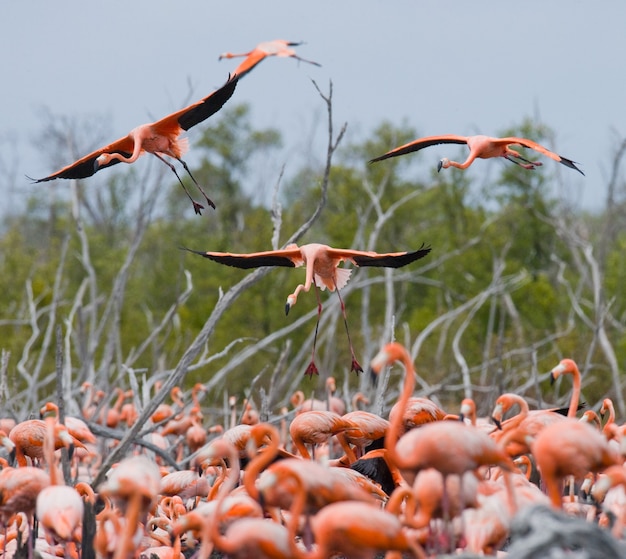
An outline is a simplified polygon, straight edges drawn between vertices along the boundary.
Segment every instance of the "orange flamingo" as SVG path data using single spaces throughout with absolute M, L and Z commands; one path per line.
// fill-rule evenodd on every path
M 428 468 L 435 468 L 445 477 L 452 474 L 462 475 L 467 471 L 475 471 L 481 466 L 496 465 L 508 472 L 514 471 L 515 467 L 508 455 L 485 433 L 478 429 L 460 422 L 448 421 L 436 421 L 407 432 L 398 440 L 403 415 L 399 412 L 391 420 L 385 438 L 385 446 L 389 458 L 400 470 L 407 481 L 412 484 L 419 471 Z M 393 342 L 384 346 L 371 362 L 371 369 L 376 374 L 386 365 L 399 360 L 405 367 L 404 384 L 397 404 L 401 413 L 412 392 L 415 384 L 415 370 L 411 359 L 406 349 L 399 343 Z M 509 484 L 510 506 L 514 507 L 513 489 Z M 447 503 L 444 496 L 444 511 Z
M 113 406 L 106 410 L 105 415 L 105 422 L 106 426 L 111 428 L 115 428 L 119 425 L 121 413 L 121 409 L 124 402 L 126 398 L 126 393 L 121 387 L 116 387 L 115 391 L 117 394 L 117 398 Z
M 576 479 L 581 479 L 589 472 L 597 472 L 612 465 L 621 463 L 619 455 L 609 444 L 603 434 L 586 423 L 569 418 L 564 421 L 545 427 L 531 444 L 531 450 L 546 487 L 547 492 L 552 504 L 556 508 L 562 508 L 562 482 L 565 477 L 572 476 Z
M 624 500 L 626 485 L 626 470 L 622 464 L 608 467 L 598 478 L 596 482 L 592 485 L 591 494 L 596 501 L 602 503 L 602 507 L 605 511 L 610 509 L 616 516 L 616 521 L 611 532 L 620 539 L 623 535 L 623 529 L 626 524 L 626 508 Z
M 175 417 L 177 412 L 170 404 L 162 403 L 157 408 L 151 417 L 152 422 L 156 424 Z M 180 412 L 185 406 L 182 396 L 182 391 L 180 387 L 174 386 L 170 392 L 170 396 Z M 160 386 L 160 383 L 155 383 L 155 389 L 158 390 Z
M 530 452 L 529 442 L 545 427 L 565 420 L 563 413 L 567 413 L 567 409 L 559 408 L 553 408 L 542 410 L 530 410 L 527 401 L 520 395 L 513 393 L 504 393 L 497 398 L 491 418 L 500 429 L 491 433 L 491 437 L 505 447 L 509 456 L 516 456 Z M 519 412 L 514 416 L 503 421 L 503 416 L 516 404 L 519 408 Z M 518 430 L 526 435 L 518 437 L 514 432 Z
M 70 434 L 76 439 L 85 444 L 96 444 L 96 437 L 83 420 L 77 417 L 71 416 L 66 416 L 64 424 Z M 57 404 L 48 401 L 40 410 L 40 418 L 44 418 L 48 413 L 52 413 L 56 422 L 59 422 L 59 412 Z
M 419 472 L 412 487 L 417 506 L 417 513 L 410 523 L 412 527 L 419 528 L 428 526 L 433 519 L 444 517 L 444 494 L 447 499 L 447 512 L 451 518 L 459 515 L 468 507 L 477 507 L 478 480 L 472 472 L 466 472 L 461 476 L 455 475 L 443 476 L 437 469 L 429 468 Z M 444 491 L 444 479 L 446 485 Z
M 551 370 L 550 375 L 551 384 L 554 384 L 559 377 L 564 374 L 571 374 L 573 381 L 573 385 L 567 417 L 572 418 L 576 417 L 580 398 L 581 386 L 581 375 L 577 365 L 573 359 L 562 359 L 558 365 Z
M 294 474 L 304 483 L 307 494 L 306 512 L 315 512 L 329 503 L 344 500 L 357 500 L 365 502 L 374 502 L 374 497 L 356 484 L 347 483 L 345 478 L 336 472 L 336 468 L 322 466 L 316 462 L 297 458 L 286 458 L 272 463 L 278 454 L 280 438 L 277 429 L 269 423 L 259 423 L 252 428 L 251 441 L 258 447 L 266 441 L 268 446 L 265 452 L 256 454 L 246 468 L 244 474 L 244 485 L 249 495 L 257 501 L 263 493 L 263 502 L 268 506 L 273 506 L 288 510 L 292 507 L 296 491 L 293 481 Z M 258 474 L 267 468 L 259 478 Z
M 236 68 L 233 74 L 240 78 L 249 72 L 264 59 L 271 56 L 282 57 L 290 57 L 313 65 L 320 66 L 319 63 L 299 57 L 291 47 L 302 45 L 302 42 L 294 42 L 283 40 L 275 40 L 259 43 L 253 50 L 243 53 L 236 54 L 229 52 L 222 53 L 219 57 L 219 60 L 226 58 L 227 59 L 238 57 L 246 57 L 242 63 Z
M 581 417 L 579 421 L 585 422 L 591 425 L 596 427 L 598 430 L 602 430 L 602 423 L 600 418 L 598 414 L 593 410 L 586 410 Z
M 313 517 L 312 524 L 316 547 L 312 552 L 304 553 L 297 550 L 295 556 L 299 559 L 323 559 L 337 554 L 352 558 L 374 558 L 378 552 L 405 552 L 418 559 L 426 559 L 426 554 L 419 544 L 417 533 L 403 526 L 397 515 L 372 504 L 346 501 L 327 505 Z
M 615 411 L 613 401 L 609 398 L 604 398 L 602 405 L 600 409 L 600 414 L 603 419 L 607 412 L 609 414 L 605 424 L 603 428 L 602 427 L 603 431 L 608 438 L 610 438 L 610 432 L 612 428 L 611 426 L 615 423 Z
M 422 246 L 418 251 L 380 254 L 375 252 L 333 248 L 319 243 L 311 243 L 299 247 L 294 243 L 280 250 L 243 254 L 235 254 L 231 253 L 190 251 L 222 264 L 245 269 L 267 266 L 298 267 L 306 265 L 306 278 L 304 284 L 299 284 L 293 293 L 288 296 L 285 308 L 286 315 L 295 304 L 300 291 L 308 292 L 313 284 L 318 301 L 318 313 L 311 361 L 304 374 L 310 377 L 319 373 L 315 362 L 315 348 L 320 317 L 322 309 L 318 289 L 336 291 L 339 297 L 352 358 L 351 370 L 358 373 L 363 370 L 356 358 L 350 337 L 344 303 L 339 291 L 347 284 L 352 270 L 338 267 L 342 261 L 348 261 L 359 267 L 367 266 L 399 268 L 425 256 L 430 252 L 431 248 Z
M 362 410 L 356 410 L 342 415 L 343 420 L 353 423 L 355 427 L 337 435 L 338 440 L 344 439 L 347 443 L 356 446 L 355 454 L 357 459 L 363 456 L 366 446 L 377 440 L 383 439 L 389 426 L 389 421 L 373 413 Z
M 126 511 L 124 517 L 125 525 L 121 534 L 121 540 L 117 543 L 115 552 L 114 559 L 125 559 L 135 548 L 134 537 L 138 528 L 140 521 L 154 505 L 159 491 L 160 477 L 159 469 L 153 462 L 143 455 L 138 455 L 123 460 L 111 472 L 110 477 L 98 488 L 101 496 L 114 498 L 120 507 Z
M 450 134 L 420 138 L 392 150 L 371 160 L 370 163 L 414 152 L 433 145 L 444 144 L 466 144 L 470 151 L 469 155 L 463 163 L 452 161 L 446 158 L 441 159 L 438 165 L 438 172 L 443 168 L 455 167 L 461 169 L 465 169 L 471 165 L 476 158 L 486 159 L 496 157 L 502 157 L 526 169 L 532 170 L 537 166 L 541 166 L 543 162 L 527 160 L 518 152 L 510 148 L 511 145 L 520 146 L 536 151 L 566 166 L 584 174 L 576 165 L 574 161 L 563 157 L 551 151 L 532 140 L 516 137 L 495 138 L 482 135 L 470 136 L 463 136 Z
M 46 435 L 46 428 L 45 421 L 34 419 L 24 421 L 17 424 L 9 433 L 9 437 L 15 445 L 16 460 L 19 466 L 24 466 L 28 465 L 27 457 L 33 460 L 40 460 L 44 458 L 44 442 Z M 65 426 L 60 424 L 55 424 L 55 449 L 67 448 L 71 456 L 75 447 L 84 448 L 84 445 L 77 439 L 70 434 Z
M 0 520 L 6 529 L 12 516 L 20 512 L 25 514 L 31 526 L 33 517 L 35 512 L 37 496 L 44 488 L 50 486 L 50 478 L 42 469 L 30 466 L 25 466 L 16 468 L 7 468 L 0 471 Z M 29 557 L 33 557 L 32 548 L 34 543 L 31 529 L 29 536 Z
M 185 501 L 191 498 L 202 497 L 207 497 L 211 489 L 211 484 L 205 475 L 197 469 L 191 470 L 183 470 L 171 472 L 161 478 L 160 480 L 159 495 L 170 496 L 178 495 Z
M 336 382 L 334 377 L 330 376 L 325 381 L 327 409 L 336 413 L 343 416 L 346 412 L 346 407 L 345 403 L 341 398 L 334 396 L 337 389 L 336 386 Z
M 219 529 L 222 515 L 222 506 L 239 479 L 239 464 L 237 458 L 237 451 L 233 445 L 223 438 L 212 441 L 204 453 L 205 460 L 226 459 L 232 464 L 227 479 L 220 489 L 219 495 L 215 506 L 214 519 L 209 529 L 212 542 L 219 549 L 234 557 L 255 557 L 273 559 L 287 559 L 291 556 L 289 542 L 293 541 L 299 513 L 304 506 L 304 494 L 300 492 L 293 504 L 295 509 L 288 529 L 278 523 L 260 518 L 255 515 L 251 518 L 243 518 L 230 523 L 224 536 Z M 212 549 L 212 545 L 203 538 L 203 543 L 199 553 L 200 557 L 208 557 Z
M 49 543 L 53 545 L 60 543 L 64 544 L 66 550 L 65 557 L 70 558 L 69 549 L 81 541 L 81 532 L 84 509 L 84 505 L 81 496 L 76 489 L 59 483 L 59 475 L 54 457 L 54 428 L 56 419 L 52 417 L 46 417 L 47 430 L 44 448 L 50 474 L 50 485 L 42 489 L 37 496 L 36 503 L 36 516 L 44 530 Z
M 188 139 L 178 137 L 184 132 L 208 118 L 221 109 L 234 93 L 238 78 L 234 75 L 223 86 L 199 101 L 167 116 L 155 122 L 141 125 L 130 131 L 128 135 L 79 159 L 75 162 L 44 178 L 34 181 L 38 183 L 60 178 L 67 179 L 80 179 L 90 177 L 99 170 L 121 162 L 132 164 L 145 152 L 151 153 L 166 164 L 174 173 L 192 203 L 196 214 L 200 214 L 204 206 L 193 199 L 182 181 L 173 164 L 166 160 L 164 156 L 172 157 L 180 162 L 210 206 L 215 209 L 214 204 L 194 178 L 185 162 L 181 159 L 188 148 Z
M 313 458 L 315 445 L 327 442 L 332 436 L 357 427 L 356 424 L 333 412 L 329 411 L 308 411 L 297 415 L 292 421 L 289 428 L 290 435 L 294 444 L 301 456 L 308 460 L 312 458 L 306 447 L 306 443 L 313 446 Z M 338 440 L 349 457 L 350 457 L 352 462 L 356 460 L 354 453 L 349 445 L 344 438 Z

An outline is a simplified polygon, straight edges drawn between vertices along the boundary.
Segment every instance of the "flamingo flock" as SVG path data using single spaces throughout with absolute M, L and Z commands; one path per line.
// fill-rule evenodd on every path
M 521 395 L 505 392 L 496 399 L 490 417 L 476 418 L 476 402 L 467 398 L 455 409 L 445 410 L 433 400 L 415 393 L 417 372 L 407 348 L 395 342 L 384 345 L 369 364 L 374 377 L 398 362 L 404 369 L 398 401 L 383 416 L 372 411 L 369 398 L 360 392 L 349 401 L 338 396 L 334 378 L 317 368 L 314 348 L 322 309 L 319 290 L 337 291 L 352 357 L 351 371 L 363 372 L 351 340 L 344 301 L 340 293 L 352 273 L 342 262 L 357 266 L 401 268 L 429 255 L 431 248 L 422 244 L 418 250 L 380 253 L 310 243 L 255 253 L 191 251 L 217 263 L 244 269 L 266 266 L 305 267 L 305 279 L 287 298 L 285 314 L 295 305 L 299 294 L 315 288 L 318 310 L 311 360 L 304 373 L 311 383 L 318 374 L 326 382 L 326 400 L 307 399 L 301 390 L 291 396 L 292 407 L 263 419 L 251 400 L 245 401 L 239 415 L 235 398 L 230 401 L 231 415 L 229 422 L 208 424 L 201 398 L 207 390 L 200 382 L 187 394 L 182 386 L 171 389 L 171 404 L 162 404 L 152 415 L 143 438 L 128 456 L 109 470 L 103 483 L 95 484 L 103 459 L 115 443 L 101 430 L 133 425 L 137 418 L 132 392 L 118 387 L 112 395 L 86 384 L 80 417 L 66 416 L 52 400 L 38 410 L 40 418 L 17 422 L 0 417 L 0 557 L 65 557 L 206 559 L 215 553 L 233 557 L 319 559 L 334 557 L 362 558 L 411 556 L 422 559 L 442 553 L 469 553 L 506 556 L 516 518 L 530 510 L 551 510 L 597 526 L 620 546 L 626 530 L 626 426 L 617 424 L 611 400 L 607 398 L 580 416 L 581 373 L 573 359 L 563 359 L 551 371 L 552 382 L 564 375 L 572 378 L 572 395 L 568 408 L 533 409 Z M 198 214 L 206 207 L 192 197 L 169 157 L 181 164 L 210 207 L 217 208 L 181 158 L 189 147 L 182 133 L 218 112 L 233 96 L 240 80 L 268 56 L 285 57 L 320 66 L 295 54 L 296 42 L 279 40 L 262 43 L 244 54 L 223 53 L 219 59 L 245 57 L 221 87 L 197 102 L 155 122 L 139 126 L 124 137 L 35 182 L 88 178 L 106 166 L 134 162 L 144 153 L 151 153 L 170 167 Z M 530 171 L 543 164 L 526 158 L 510 146 L 526 147 L 583 174 L 576 163 L 526 138 L 440 135 L 415 140 L 371 160 L 377 162 L 439 144 L 466 144 L 471 152 L 462 164 L 443 158 L 437 167 L 466 169 L 478 158 L 502 157 Z
M 598 404 L 597 422 L 579 416 L 580 370 L 572 359 L 564 359 L 551 370 L 551 377 L 568 376 L 573 380 L 569 407 L 532 410 L 524 397 L 508 392 L 496 399 L 489 421 L 476 417 L 475 401 L 466 398 L 456 410 L 444 410 L 429 399 L 414 395 L 417 373 L 406 347 L 394 341 L 383 346 L 369 365 L 374 376 L 397 363 L 402 366 L 401 392 L 386 418 L 367 410 L 368 399 L 359 392 L 348 402 L 338 397 L 334 378 L 326 379 L 327 400 L 305 400 L 301 392 L 291 397 L 292 407 L 261 421 L 249 400 L 223 425 L 206 425 L 203 402 L 204 386 L 197 383 L 187 394 L 179 386 L 171 390 L 171 401 L 152 416 L 150 434 L 159 454 L 140 446 L 108 471 L 104 483 L 92 485 L 111 441 L 94 433 L 99 425 L 111 424 L 108 410 L 89 415 L 93 387 L 85 387 L 85 403 L 80 417 L 66 416 L 62 422 L 56 403 L 49 401 L 39 410 L 41 418 L 17 422 L 8 433 L 0 431 L 0 524 L 1 556 L 134 558 L 235 557 L 318 559 L 337 557 L 411 556 L 422 559 L 449 552 L 505 556 L 514 521 L 534 507 L 594 525 L 617 547 L 626 533 L 626 467 L 626 426 L 616 423 L 610 398 Z M 121 390 L 122 398 L 111 399 L 111 408 L 129 406 L 130 392 Z M 198 428 L 205 434 L 201 442 L 187 435 Z M 134 414 L 129 413 L 114 426 L 133 421 Z

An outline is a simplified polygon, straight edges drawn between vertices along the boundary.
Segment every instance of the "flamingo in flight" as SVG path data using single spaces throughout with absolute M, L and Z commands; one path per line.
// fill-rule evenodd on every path
M 543 146 L 529 139 L 514 137 L 496 138 L 482 135 L 464 136 L 450 134 L 420 138 L 396 148 L 369 161 L 371 163 L 417 151 L 430 146 L 441 144 L 466 144 L 471 152 L 465 161 L 461 163 L 444 158 L 439 161 L 438 172 L 443 168 L 455 167 L 461 169 L 465 169 L 471 165 L 476 158 L 484 159 L 496 157 L 502 157 L 526 169 L 534 169 L 543 162 L 528 160 L 510 146 L 520 146 L 534 150 L 566 166 L 584 174 L 576 165 L 574 161 L 561 156 L 549 150 Z
M 244 254 L 239 254 L 216 252 L 203 252 L 186 249 L 219 263 L 243 269 L 271 266 L 293 267 L 306 266 L 306 278 L 304 284 L 299 284 L 293 293 L 288 296 L 285 308 L 286 315 L 295 304 L 300 291 L 308 292 L 312 285 L 315 286 L 318 303 L 318 313 L 311 360 L 304 374 L 310 377 L 319 373 L 314 361 L 317 334 L 322 307 L 317 288 L 337 292 L 340 302 L 352 358 L 351 370 L 358 373 L 364 371 L 356 358 L 350 337 L 344 303 L 339 291 L 347 284 L 351 273 L 350 269 L 338 267 L 342 261 L 348 261 L 357 266 L 387 267 L 396 268 L 402 267 L 427 255 L 431 249 L 423 245 L 418 250 L 411 252 L 379 253 L 375 252 L 333 248 L 323 244 L 311 243 L 299 247 L 295 244 L 288 245 L 284 249 Z
M 142 124 L 130 131 L 128 135 L 81 158 L 75 162 L 46 177 L 39 179 L 30 179 L 37 183 L 44 182 L 60 178 L 67 179 L 80 179 L 92 176 L 99 170 L 122 162 L 130 164 L 134 162 L 145 152 L 151 153 L 166 164 L 174 173 L 192 203 L 196 214 L 200 214 L 204 206 L 193 199 L 182 181 L 173 164 L 166 160 L 163 156 L 172 157 L 181 163 L 210 206 L 215 209 L 215 205 L 192 175 L 186 163 L 181 158 L 188 149 L 188 138 L 180 138 L 181 134 L 208 118 L 220 110 L 233 94 L 238 81 L 238 76 L 231 76 L 224 85 L 207 96 L 200 100 L 153 123 Z
M 291 47 L 302 45 L 302 42 L 292 42 L 284 40 L 275 40 L 259 43 L 253 50 L 243 53 L 235 54 L 237 53 L 225 52 L 219 56 L 219 60 L 226 58 L 228 59 L 236 57 L 246 57 L 242 63 L 235 69 L 234 74 L 240 78 L 249 72 L 258 64 L 267 57 L 271 56 L 284 57 L 291 57 L 303 62 L 306 62 L 317 66 L 321 66 L 319 63 L 299 57 Z

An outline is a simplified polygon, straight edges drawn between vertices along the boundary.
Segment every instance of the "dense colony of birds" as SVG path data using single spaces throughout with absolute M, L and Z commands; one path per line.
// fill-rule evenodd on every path
M 402 390 L 386 418 L 367 410 L 369 400 L 359 392 L 350 399 L 338 397 L 333 377 L 326 378 L 327 398 L 315 401 L 296 391 L 291 405 L 265 423 L 251 402 L 232 400 L 229 424 L 206 426 L 202 409 L 205 386 L 197 383 L 189 393 L 177 386 L 171 392 L 171 404 L 161 404 L 150 419 L 145 436 L 133 446 L 132 454 L 109 469 L 104 480 L 96 484 L 103 460 L 117 443 L 110 433 L 136 422 L 132 393 L 118 388 L 115 403 L 94 385 L 83 385 L 82 417 L 68 416 L 51 400 L 40 411 L 40 419 L 0 418 L 0 515 L 1 557 L 206 558 L 214 554 L 251 558 L 412 557 L 424 558 L 445 553 L 549 558 L 555 548 L 576 557 L 617 557 L 625 554 L 621 541 L 626 519 L 625 427 L 617 423 L 611 400 L 603 400 L 600 415 L 580 403 L 580 372 L 574 360 L 564 359 L 551 370 L 552 380 L 567 374 L 573 386 L 568 408 L 532 410 L 526 400 L 513 392 L 500 395 L 489 418 L 477 418 L 474 401 L 466 398 L 457 410 L 444 410 L 430 399 L 413 395 L 417 375 L 410 353 L 395 341 L 384 346 L 368 366 L 373 378 L 398 361 L 404 368 Z M 87 178 L 107 166 L 133 162 L 145 152 L 152 153 L 171 168 L 199 215 L 206 205 L 217 208 L 192 175 L 182 157 L 189 146 L 181 134 L 219 111 L 235 93 L 241 79 L 267 56 L 290 57 L 317 65 L 296 55 L 293 42 L 271 40 L 244 54 L 223 53 L 220 58 L 245 57 L 221 87 L 201 100 L 158 121 L 136 127 L 128 135 L 37 181 Z M 315 243 L 247 254 L 197 252 L 216 263 L 247 269 L 264 266 L 305 267 L 306 279 L 286 299 L 287 314 L 301 291 L 328 289 L 339 294 L 351 275 L 341 264 L 398 268 L 428 256 L 432 247 L 422 244 L 413 251 L 381 253 L 335 248 Z M 467 144 L 470 156 L 463 163 L 442 159 L 438 168 L 466 168 L 477 158 L 501 157 L 531 171 L 543 163 L 528 159 L 510 146 L 526 147 L 582 173 L 575 162 L 525 138 L 445 135 L 418 139 L 372 160 L 379 161 L 443 143 Z M 181 164 L 205 200 L 194 200 L 169 158 Z M 343 299 L 341 306 L 355 373 L 363 371 L 352 346 Z M 305 375 L 317 375 L 315 344 Z

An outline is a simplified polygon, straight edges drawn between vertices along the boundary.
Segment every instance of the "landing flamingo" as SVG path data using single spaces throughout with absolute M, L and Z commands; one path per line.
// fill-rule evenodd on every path
M 520 146 L 537 151 L 570 168 L 574 169 L 584 175 L 572 160 L 563 157 L 549 150 L 543 146 L 529 139 L 514 137 L 496 138 L 482 135 L 464 136 L 450 134 L 420 138 L 399 147 L 371 160 L 370 163 L 414 152 L 433 145 L 444 144 L 466 144 L 470 150 L 470 154 L 462 164 L 445 158 L 441 159 L 438 165 L 438 172 L 443 168 L 455 167 L 461 169 L 465 169 L 471 165 L 476 158 L 485 158 L 502 157 L 526 169 L 533 169 L 537 166 L 541 166 L 542 162 L 525 159 L 521 154 L 508 146 L 515 145 Z
M 348 261 L 359 267 L 365 266 L 399 268 L 409 264 L 427 255 L 431 249 L 423 246 L 415 252 L 380 253 L 347 249 L 337 249 L 316 242 L 299 246 L 291 244 L 283 249 L 245 254 L 239 254 L 216 252 L 204 252 L 187 249 L 192 252 L 219 263 L 238 268 L 247 269 L 268 266 L 295 267 L 306 265 L 306 278 L 304 284 L 299 284 L 293 293 L 288 296 L 285 308 L 286 315 L 295 304 L 300 291 L 308 292 L 313 284 L 318 300 L 318 314 L 312 353 L 312 359 L 305 372 L 310 377 L 319 373 L 314 361 L 318 326 L 322 308 L 317 289 L 336 291 L 339 297 L 352 358 L 351 370 L 358 373 L 363 370 L 356 358 L 350 337 L 344 303 L 339 291 L 347 284 L 352 270 L 338 267 L 342 261 Z
M 166 164 L 173 172 L 192 203 L 196 214 L 200 214 L 204 206 L 194 200 L 183 183 L 173 164 L 167 161 L 164 156 L 172 157 L 181 163 L 210 206 L 215 209 L 215 204 L 208 197 L 191 173 L 187 165 L 181 158 L 188 149 L 188 139 L 178 137 L 184 132 L 208 118 L 221 109 L 233 94 L 238 80 L 238 76 L 232 76 L 223 86 L 199 101 L 167 116 L 155 122 L 141 125 L 130 131 L 128 135 L 81 158 L 75 162 L 48 176 L 33 182 L 38 183 L 60 178 L 67 179 L 80 179 L 90 177 L 101 169 L 121 162 L 132 164 L 145 152 L 151 153 Z

